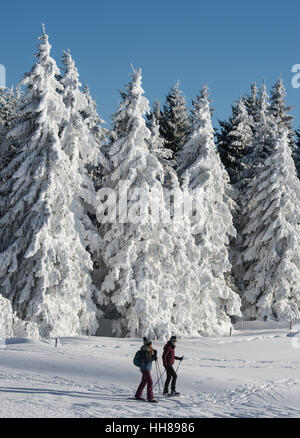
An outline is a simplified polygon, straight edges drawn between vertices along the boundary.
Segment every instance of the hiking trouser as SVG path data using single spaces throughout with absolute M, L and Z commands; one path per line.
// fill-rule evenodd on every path
M 139 397 L 138 398 L 142 397 L 142 394 L 145 387 L 147 384 L 147 398 L 148 400 L 152 400 L 153 398 L 153 382 L 150 371 L 142 371 L 141 369 L 142 375 L 142 379 L 140 384 L 136 392 L 135 397 Z
M 165 366 L 166 374 L 167 376 L 164 388 L 164 392 L 168 392 L 168 390 L 170 382 L 171 380 L 171 391 L 175 391 L 176 387 L 177 374 L 176 373 L 173 367 L 174 366 Z

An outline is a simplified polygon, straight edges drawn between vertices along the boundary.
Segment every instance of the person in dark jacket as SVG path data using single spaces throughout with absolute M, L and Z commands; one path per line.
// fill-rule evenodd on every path
M 164 351 L 162 356 L 163 362 L 166 372 L 167 377 L 166 380 L 163 393 L 165 395 L 169 394 L 169 385 L 171 381 L 171 395 L 177 395 L 181 394 L 176 391 L 176 387 L 177 375 L 173 367 L 175 360 L 183 360 L 183 356 L 179 357 L 175 356 L 175 347 L 177 340 L 176 336 L 172 336 L 164 347 Z
M 146 338 L 143 338 L 143 346 L 141 347 L 142 353 L 140 370 L 142 374 L 142 379 L 134 397 L 138 400 L 143 400 L 142 394 L 145 387 L 147 384 L 147 398 L 149 402 L 157 402 L 154 398 L 153 391 L 153 381 L 151 375 L 152 362 L 157 360 L 157 350 L 154 350 L 152 346 L 152 342 Z

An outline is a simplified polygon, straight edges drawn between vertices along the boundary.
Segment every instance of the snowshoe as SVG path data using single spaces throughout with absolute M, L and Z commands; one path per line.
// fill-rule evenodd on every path
M 171 391 L 171 393 L 167 395 L 170 397 L 176 396 L 180 396 L 180 392 L 175 391 Z
M 154 399 L 152 399 L 147 401 L 150 403 L 158 403 L 158 400 Z

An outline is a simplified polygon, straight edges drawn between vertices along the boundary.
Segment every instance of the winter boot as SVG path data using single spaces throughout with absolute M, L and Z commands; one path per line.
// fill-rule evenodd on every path
M 148 402 L 153 403 L 158 403 L 158 401 L 157 400 L 153 398 L 153 399 L 148 400 Z
M 177 390 L 172 390 L 170 394 L 170 396 L 179 396 L 180 394 L 180 392 L 175 391 Z

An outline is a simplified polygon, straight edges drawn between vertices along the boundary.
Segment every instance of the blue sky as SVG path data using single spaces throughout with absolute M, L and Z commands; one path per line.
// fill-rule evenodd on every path
M 16 84 L 23 74 L 31 68 L 36 50 L 37 38 L 41 33 L 41 22 L 45 23 L 53 49 L 52 55 L 60 65 L 62 49 L 69 48 L 76 62 L 82 82 L 87 82 L 97 103 L 100 114 L 109 123 L 111 114 L 115 111 L 118 101 L 118 91 L 129 81 L 130 64 L 142 68 L 144 93 L 152 105 L 156 97 L 163 102 L 166 94 L 177 79 L 181 81 L 181 87 L 190 106 L 191 99 L 197 94 L 203 83 L 208 82 L 215 111 L 213 124 L 217 127 L 217 119 L 228 118 L 232 101 L 248 90 L 251 82 L 256 81 L 259 85 L 264 78 L 269 89 L 281 73 L 287 89 L 288 104 L 294 105 L 295 127 L 300 127 L 300 88 L 296 89 L 291 86 L 293 64 L 300 64 L 300 28 L 299 24 L 300 6 L 298 1 L 246 1 L 156 0 L 121 0 L 99 1 L 54 0 L 47 2 L 33 0 L 21 1 L 10 1 L 1 3 L 0 54 L 0 63 L 5 65 L 7 72 L 7 85 Z

